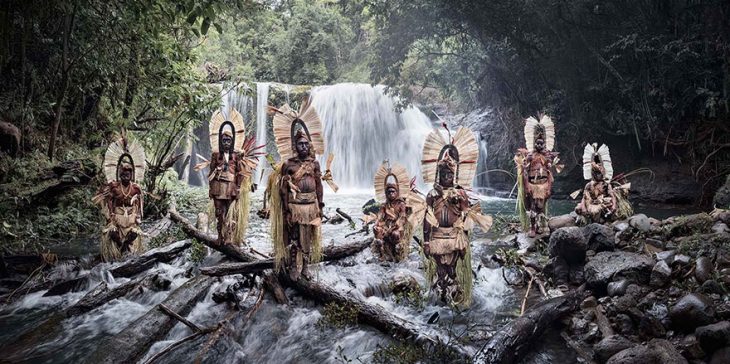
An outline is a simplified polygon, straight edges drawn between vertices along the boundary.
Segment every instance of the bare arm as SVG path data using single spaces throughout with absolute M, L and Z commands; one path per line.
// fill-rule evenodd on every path
M 321 212 L 324 206 L 323 197 L 323 191 L 322 178 L 321 180 L 322 174 L 319 162 L 315 161 L 315 177 L 316 191 L 317 199 L 319 203 L 319 207 L 320 211 Z

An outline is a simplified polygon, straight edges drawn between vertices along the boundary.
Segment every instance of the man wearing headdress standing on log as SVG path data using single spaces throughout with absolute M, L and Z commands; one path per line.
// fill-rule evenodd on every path
M 209 124 L 209 131 L 212 154 L 210 161 L 196 165 L 196 169 L 201 169 L 209 164 L 209 196 L 213 201 L 217 224 L 218 244 L 229 244 L 233 242 L 242 242 L 247 228 L 250 203 L 251 178 L 252 172 L 256 167 L 259 153 L 255 151 L 261 147 L 254 147 L 255 140 L 251 138 L 246 139 L 246 132 L 243 117 L 237 110 L 231 109 L 229 113 L 230 120 L 226 120 L 220 109 L 214 113 Z
M 412 185 L 415 181 L 410 178 L 406 168 L 396 163 L 392 164 L 388 161 L 384 161 L 376 172 L 374 184 L 376 200 L 382 204 L 377 215 L 370 218 L 375 221 L 373 229 L 375 239 L 372 246 L 373 253 L 382 261 L 400 262 L 408 256 L 410 243 L 415 226 L 422 221 L 425 210 L 425 202 L 412 189 Z
M 424 182 L 433 184 L 433 188 L 428 194 L 426 199 L 427 209 L 423 223 L 424 238 L 423 249 L 426 259 L 427 279 L 432 284 L 431 288 L 440 300 L 449 304 L 464 307 L 470 306 L 472 285 L 471 256 L 468 233 L 477 223 L 484 231 L 488 231 L 492 224 L 492 218 L 481 214 L 479 202 L 471 203 L 463 186 L 470 188 L 475 174 L 478 157 L 478 145 L 472 132 L 466 128 L 459 128 L 453 138 L 449 134 L 448 141 L 440 131 L 434 130 L 428 135 L 424 148 L 422 163 Z
M 534 237 L 542 232 L 542 225 L 547 221 L 546 210 L 547 202 L 550 198 L 554 177 L 551 169 L 555 168 L 558 172 L 563 168 L 559 164 L 558 153 L 553 152 L 555 137 L 554 122 L 545 114 L 539 121 L 533 117 L 527 118 L 524 130 L 526 145 L 526 149 L 520 149 L 515 157 L 518 173 L 518 208 L 524 229 L 529 228 L 529 236 Z
M 117 261 L 127 254 L 138 254 L 143 250 L 142 243 L 142 237 L 143 233 L 140 227 L 143 210 L 143 193 L 136 181 L 144 177 L 145 165 L 145 156 L 144 151 L 140 144 L 135 141 L 130 142 L 123 133 L 123 136 L 110 145 L 105 153 L 104 164 L 104 171 L 107 182 L 93 198 L 93 202 L 99 205 L 107 223 L 102 232 L 100 249 L 102 258 L 106 262 Z
M 322 125 L 316 111 L 306 100 L 302 105 L 299 112 L 295 112 L 286 105 L 279 109 L 271 108 L 274 113 L 273 124 L 275 139 L 280 156 L 284 161 L 277 172 L 278 200 L 272 199 L 271 208 L 272 239 L 274 244 L 276 266 L 277 270 L 285 266 L 292 280 L 297 281 L 301 275 L 309 276 L 307 265 L 318 263 L 321 259 L 321 238 L 320 233 L 322 210 L 324 206 L 322 179 L 333 185 L 330 172 L 322 173 L 319 162 L 315 159 L 316 155 L 324 153 L 324 142 L 321 131 Z

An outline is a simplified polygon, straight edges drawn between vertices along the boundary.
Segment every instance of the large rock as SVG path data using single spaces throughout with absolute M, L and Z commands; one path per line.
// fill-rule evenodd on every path
M 650 273 L 654 265 L 653 259 L 645 255 L 621 251 L 615 251 L 613 252 L 602 252 L 595 255 L 585 266 L 585 279 L 589 286 L 597 288 L 603 288 L 610 282 L 621 278 L 625 278 L 631 282 L 648 283 L 650 277 Z
M 712 276 L 714 269 L 712 261 L 709 257 L 703 257 L 699 257 L 696 261 L 695 273 L 695 277 L 699 283 L 703 283 L 708 280 L 712 279 Z
M 678 300 L 670 309 L 670 316 L 673 326 L 685 332 L 689 332 L 700 326 L 706 325 L 712 323 L 714 319 L 715 312 L 713 308 L 713 302 L 707 297 L 698 293 L 690 293 Z
M 549 218 L 548 225 L 550 231 L 555 231 L 558 229 L 565 227 L 571 227 L 576 226 L 576 219 L 577 215 L 573 212 L 571 213 L 553 217 Z
M 5 121 L 0 121 L 0 150 L 9 154 L 10 156 L 15 157 L 19 151 L 19 147 L 21 139 L 21 134 L 20 129 L 13 124 Z
M 724 185 L 719 188 L 715 194 L 713 201 L 714 205 L 719 208 L 728 209 L 730 208 L 730 173 L 726 178 Z
M 644 214 L 638 214 L 629 218 L 629 225 L 634 228 L 640 231 L 645 232 L 650 231 L 652 227 L 648 217 Z
M 611 357 L 617 353 L 626 349 L 630 348 L 635 345 L 632 342 L 620 335 L 611 335 L 604 338 L 596 344 L 593 347 L 596 357 L 600 363 L 604 363 Z
M 729 344 L 730 344 L 730 321 L 722 321 L 717 323 L 699 327 L 695 331 L 695 335 L 699 341 L 702 349 L 709 353 L 721 348 Z
M 666 286 L 669 282 L 672 271 L 668 264 L 664 260 L 659 260 L 655 265 L 652 270 L 650 278 L 650 285 L 657 287 L 662 287 Z
M 621 351 L 611 357 L 606 364 L 635 364 L 639 363 L 644 364 L 686 364 L 688 362 L 674 347 L 669 341 L 661 339 L 653 339 L 646 344 L 638 345 Z
M 586 240 L 588 250 L 592 250 L 596 252 L 607 251 L 613 250 L 615 246 L 615 235 L 612 229 L 609 226 L 593 223 L 583 227 L 583 234 Z
M 566 227 L 555 230 L 550 236 L 549 243 L 549 252 L 551 257 L 559 256 L 563 258 L 569 263 L 579 263 L 584 261 L 585 259 L 587 247 L 586 240 L 580 227 Z

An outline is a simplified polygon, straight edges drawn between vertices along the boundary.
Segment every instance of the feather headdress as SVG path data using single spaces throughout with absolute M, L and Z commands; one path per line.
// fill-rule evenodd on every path
M 114 142 L 108 147 L 104 157 L 104 165 L 103 163 L 104 172 L 107 182 L 117 181 L 119 178 L 119 168 L 122 163 L 128 163 L 132 165 L 134 169 L 132 175 L 132 181 L 136 181 L 144 178 L 145 168 L 145 155 L 144 150 L 140 143 L 134 140 L 130 141 L 122 131 L 122 136 Z
M 530 117 L 524 121 L 527 123 L 525 124 L 524 131 L 526 146 L 529 152 L 533 152 L 535 149 L 535 141 L 538 137 L 542 137 L 545 142 L 545 149 L 548 151 L 553 151 L 555 140 L 555 130 L 554 123 L 550 117 L 544 114 L 539 121 L 535 117 Z
M 455 176 L 457 185 L 464 187 L 471 187 L 476 171 L 479 154 L 478 144 L 474 135 L 469 128 L 460 127 L 452 138 L 450 130 L 443 124 L 448 134 L 448 139 L 437 129 L 433 130 L 427 137 L 423 148 L 422 169 L 423 178 L 426 183 L 435 183 L 437 178 L 438 170 L 438 163 L 442 161 L 447 155 L 456 162 L 456 167 Z
M 610 181 L 613 177 L 614 172 L 613 169 L 608 145 L 602 144 L 599 148 L 597 143 L 587 144 L 584 149 L 583 160 L 583 176 L 585 180 L 592 180 L 592 168 L 594 163 L 604 168 L 603 174 L 604 179 Z
M 220 151 L 220 138 L 224 133 L 229 132 L 233 140 L 234 151 L 239 151 L 243 150 L 246 132 L 244 118 L 237 110 L 231 108 L 229 112 L 230 120 L 226 120 L 225 116 L 223 115 L 222 111 L 218 110 L 212 115 L 209 125 L 209 134 L 211 149 L 214 154 Z
M 322 122 L 314 107 L 313 108 L 308 100 L 302 104 L 299 112 L 292 110 L 287 103 L 280 108 L 269 107 L 270 111 L 274 111 L 273 124 L 273 130 L 277 148 L 282 160 L 288 159 L 296 156 L 294 144 L 297 131 L 301 130 L 306 134 L 312 145 L 312 149 L 316 155 L 323 155 L 325 147 L 322 131 Z
M 386 160 L 381 164 L 376 173 L 374 179 L 375 197 L 378 202 L 383 203 L 386 201 L 386 188 L 392 178 L 401 197 L 406 197 L 410 192 L 410 182 L 411 180 L 405 167 L 397 163 L 392 164 Z

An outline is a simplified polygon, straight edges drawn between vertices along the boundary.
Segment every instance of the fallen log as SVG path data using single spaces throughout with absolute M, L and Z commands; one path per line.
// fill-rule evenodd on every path
M 202 232 L 195 227 L 191 222 L 181 215 L 174 209 L 169 210 L 170 219 L 179 224 L 183 232 L 196 239 L 200 242 L 211 248 L 220 252 L 232 260 L 243 262 L 247 262 L 257 260 L 257 258 L 251 254 L 238 249 L 234 244 L 218 244 L 217 240 L 211 236 Z
M 517 318 L 499 330 L 479 351 L 474 357 L 474 363 L 504 364 L 517 363 L 530 350 L 532 342 L 536 339 L 550 326 L 558 319 L 576 310 L 583 299 L 585 292 L 582 287 L 577 290 L 563 296 L 544 301 L 532 307 L 521 316 Z
M 343 307 L 348 307 L 358 312 L 358 322 L 371 326 L 388 335 L 411 341 L 426 348 L 437 348 L 444 349 L 458 356 L 461 361 L 471 358 L 475 350 L 469 346 L 464 346 L 429 328 L 424 325 L 411 322 L 394 315 L 382 307 L 364 302 L 350 295 L 323 284 L 302 278 L 297 281 L 293 281 L 285 274 L 281 274 L 278 279 L 284 284 L 296 290 L 301 294 L 321 304 L 333 302 Z
M 162 262 L 169 262 L 191 246 L 192 242 L 188 240 L 183 240 L 158 248 L 152 249 L 141 255 L 130 259 L 110 269 L 109 272 L 115 277 L 130 277 L 145 271 L 151 268 L 156 264 Z M 81 289 L 85 287 L 90 277 L 89 273 L 61 282 L 51 287 L 43 296 L 51 296 L 63 294 Z
M 297 281 L 293 281 L 285 274 L 279 274 L 279 281 L 285 285 L 294 289 L 304 296 L 323 304 L 334 302 L 342 306 L 354 307 L 358 312 L 358 322 L 369 325 L 389 335 L 400 337 L 428 347 L 439 347 L 452 352 L 462 359 L 468 359 L 476 351 L 472 348 L 467 347 L 451 341 L 445 336 L 423 325 L 417 324 L 395 316 L 380 306 L 369 304 L 328 286 L 302 278 Z M 223 251 L 219 250 L 219 245 L 214 243 L 215 239 L 199 231 L 186 219 L 174 211 L 170 211 L 170 216 L 172 220 L 183 225 L 183 231 L 196 238 L 233 259 L 241 261 Z M 239 251 L 246 261 L 273 267 L 273 262 L 266 261 L 256 261 L 255 257 L 248 253 Z M 330 249 L 330 258 L 349 252 L 353 254 L 351 249 L 335 249 L 338 247 L 329 247 L 324 250 Z M 360 250 L 369 245 L 372 239 L 363 241 Z M 254 265 L 247 265 L 248 268 Z
M 201 268 L 201 273 L 212 276 L 222 276 L 236 274 L 246 274 L 274 268 L 274 259 L 267 259 L 265 260 L 260 260 L 244 263 L 225 263 L 214 266 Z M 372 242 L 373 238 L 369 238 L 362 241 L 338 246 L 331 245 L 323 249 L 323 261 L 329 261 L 336 260 L 351 256 L 367 248 Z
M 97 348 L 86 360 L 87 363 L 126 363 L 137 362 L 149 349 L 155 342 L 160 340 L 179 322 L 156 307 L 154 307 L 145 314 L 137 319 L 119 333 L 113 336 L 102 339 Z M 171 310 L 182 316 L 187 315 L 197 302 L 203 297 L 214 282 L 214 278 L 202 275 L 191 279 L 171 293 L 162 303 Z

